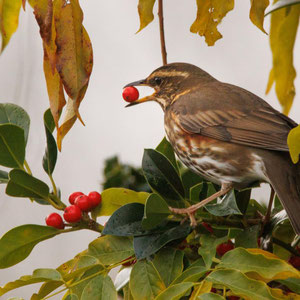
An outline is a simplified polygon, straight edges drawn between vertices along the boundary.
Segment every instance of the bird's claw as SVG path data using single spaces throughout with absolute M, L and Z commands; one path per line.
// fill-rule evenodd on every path
M 176 214 L 180 214 L 187 215 L 184 219 L 182 219 L 180 223 L 182 225 L 189 217 L 190 221 L 190 224 L 193 228 L 197 226 L 197 222 L 195 218 L 195 210 L 191 210 L 188 208 L 177 208 L 169 207 L 169 209 L 172 213 Z

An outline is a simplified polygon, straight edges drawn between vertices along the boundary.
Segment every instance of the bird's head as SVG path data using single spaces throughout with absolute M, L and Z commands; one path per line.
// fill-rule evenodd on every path
M 152 88 L 155 90 L 153 94 L 142 98 L 130 103 L 126 107 L 132 106 L 141 103 L 151 101 L 155 101 L 159 103 L 164 110 L 179 97 L 184 94 L 189 92 L 196 86 L 200 79 L 206 80 L 212 77 L 207 73 L 201 69 L 193 65 L 185 63 L 172 63 L 161 67 L 155 70 L 145 79 L 139 80 L 128 84 L 124 87 L 133 86 L 147 86 Z

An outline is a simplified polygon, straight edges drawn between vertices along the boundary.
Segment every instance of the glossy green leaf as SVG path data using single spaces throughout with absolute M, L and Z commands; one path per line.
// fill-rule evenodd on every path
M 286 286 L 292 291 L 300 295 L 300 278 L 286 278 L 288 279 L 281 280 L 277 280 L 277 281 Z
M 0 124 L 12 124 L 16 125 L 20 127 L 24 130 L 25 145 L 26 145 L 28 138 L 29 129 L 30 125 L 30 120 L 29 116 L 25 110 L 19 106 L 15 104 L 9 103 L 4 103 L 0 104 Z
M 117 292 L 110 277 L 106 275 L 106 276 L 102 275 L 98 275 L 98 276 L 91 280 L 85 287 L 83 291 L 82 295 L 80 299 L 83 300 L 117 300 Z
M 184 238 L 190 233 L 191 229 L 188 223 L 183 225 L 175 226 L 165 230 L 166 231 L 150 234 L 152 235 L 138 236 L 134 237 L 134 250 L 137 258 L 140 259 L 148 257 L 156 252 L 168 243 L 175 240 Z
M 134 265 L 130 276 L 130 280 L 129 284 L 132 295 L 134 300 L 149 300 L 153 299 L 165 289 L 165 285 L 158 272 L 152 262 L 143 260 L 144 261 L 139 261 Z
M 225 300 L 225 298 L 218 294 L 214 293 L 205 293 L 201 295 L 200 295 L 195 299 L 197 300 Z
M 244 297 L 248 299 L 263 300 L 279 300 L 271 295 L 270 289 L 267 284 L 261 281 L 251 279 L 239 271 L 235 270 L 225 269 L 222 269 L 211 272 L 206 278 L 206 280 L 218 284 L 223 285 L 231 290 L 235 294 L 241 297 Z
M 2 236 L 0 240 L 0 268 L 6 268 L 14 265 L 25 259 L 31 252 L 35 245 L 42 241 L 53 237 L 56 235 L 61 233 L 63 231 L 47 226 L 33 225 L 29 224 L 16 227 L 12 229 Z
M 3 183 L 5 183 L 5 185 L 8 181 L 8 173 L 4 171 L 0 170 L 0 184 Z
M 44 156 L 43 157 L 43 168 L 48 175 L 51 175 L 53 172 L 56 164 L 57 158 L 57 147 L 56 142 L 52 134 L 53 129 L 54 131 L 55 125 L 51 112 L 49 108 L 44 114 L 44 124 L 46 135 L 47 144 Z
M 125 259 L 133 255 L 134 253 L 131 239 L 126 237 L 108 236 L 101 236 L 89 244 L 88 250 L 87 254 L 95 257 L 104 265 L 108 265 L 120 262 Z
M 139 0 L 138 7 L 138 11 L 140 19 L 140 27 L 138 31 L 138 32 L 140 31 L 153 21 L 154 17 L 153 12 L 153 7 L 156 0 Z
M 278 258 L 274 255 L 262 250 L 258 249 L 253 249 L 255 251 L 247 250 L 243 248 L 237 248 L 228 252 L 222 257 L 221 261 L 217 267 L 220 268 L 234 269 L 243 272 L 243 273 L 254 272 L 258 274 L 265 279 L 270 280 L 283 279 L 295 276 L 299 276 L 299 271 L 298 271 L 285 261 Z
M 45 297 L 55 290 L 59 287 L 63 285 L 63 281 L 49 281 L 42 284 L 42 286 L 40 288 L 38 293 L 32 294 L 34 295 L 31 297 L 35 297 L 37 299 L 41 299 Z M 34 300 L 33 298 L 32 300 Z
M 118 209 L 122 206 L 129 203 L 139 203 L 144 204 L 150 193 L 142 192 L 135 192 L 135 191 L 123 188 L 110 188 L 105 190 L 101 193 L 102 199 L 102 203 L 97 208 L 92 211 L 92 214 L 94 218 L 98 216 L 110 216 Z
M 2 124 L 0 127 L 0 165 L 11 168 L 22 168 L 24 162 L 25 156 L 25 147 L 24 130 L 20 127 L 13 124 Z
M 144 213 L 144 217 L 142 221 L 142 226 L 145 230 L 149 230 L 154 228 L 158 225 L 162 223 L 170 214 L 170 211 L 167 204 L 163 198 L 156 194 L 151 194 L 147 199 L 145 205 Z
M 22 170 L 17 169 L 13 169 L 9 174 L 9 181 L 6 188 L 6 194 L 16 197 L 29 197 L 47 199 L 49 194 L 49 189 L 48 185 L 36 178 Z
M 174 280 L 171 284 L 172 285 L 177 284 L 183 282 L 196 282 L 208 272 L 208 270 L 206 267 L 200 266 L 191 266 L 187 269 Z
M 160 143 L 156 148 L 155 150 L 163 154 L 172 164 L 175 169 L 179 172 L 178 166 L 173 148 L 168 140 L 167 140 L 165 136 L 162 141 Z
M 235 245 L 236 247 L 251 248 L 257 248 L 258 246 L 257 242 L 260 229 L 260 227 L 259 225 L 255 225 L 255 226 L 248 227 L 240 232 L 240 233 L 236 235 L 235 240 Z
M 20 277 L 18 280 L 11 282 L 7 283 L 4 287 L 0 287 L 0 296 L 14 289 L 24 286 L 41 282 L 54 281 L 62 281 L 62 278 L 59 272 L 53 269 L 36 269 L 33 273 L 32 275 L 28 275 Z
M 185 191 L 186 198 L 189 194 L 190 196 L 190 189 L 194 186 L 202 182 L 204 182 L 204 179 L 200 176 L 197 174 L 186 168 L 181 168 L 181 177 Z
M 145 149 L 142 162 L 142 167 L 143 171 L 148 183 L 154 191 L 163 197 L 168 203 L 170 205 L 174 207 L 179 207 L 183 206 L 184 189 L 180 178 L 176 170 L 170 162 L 164 155 L 157 151 L 152 149 Z
M 158 271 L 166 286 L 169 286 L 172 281 L 182 273 L 183 269 L 183 260 L 184 252 L 173 248 L 164 248 L 158 252 L 155 256 L 153 263 L 154 265 Z
M 213 185 L 212 184 L 208 185 L 206 182 L 203 182 L 199 183 L 190 188 L 190 202 L 194 204 L 199 202 L 207 197 L 208 189 L 209 187 L 213 187 Z M 214 191 L 215 193 L 215 190 Z
M 108 234 L 118 236 L 131 236 L 142 235 L 146 233 L 146 230 L 142 228 L 142 221 L 144 214 L 144 205 L 139 203 L 130 203 L 123 206 L 113 213 L 113 214 L 109 219 L 104 227 L 103 234 Z
M 155 300 L 164 300 L 168 299 L 177 300 L 181 299 L 193 286 L 194 284 L 190 282 L 181 282 L 183 283 L 176 284 L 169 287 L 156 297 Z
M 205 209 L 215 216 L 224 216 L 228 215 L 237 214 L 241 215 L 242 214 L 239 209 L 237 205 L 234 190 L 232 190 L 226 194 L 221 200 L 217 199 L 217 203 L 213 204 L 206 204 Z
M 245 214 L 251 197 L 251 189 L 244 189 L 246 190 L 239 191 L 235 191 L 235 192 L 236 201 L 238 208 L 242 214 Z
M 277 0 L 279 1 L 274 2 L 268 10 L 265 16 L 279 9 L 286 8 L 288 8 L 290 6 L 295 5 L 300 3 L 300 0 Z

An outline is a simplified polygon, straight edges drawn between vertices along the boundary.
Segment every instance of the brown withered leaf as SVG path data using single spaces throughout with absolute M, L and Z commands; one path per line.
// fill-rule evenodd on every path
M 150 23 L 152 22 L 154 18 L 153 11 L 153 7 L 155 3 L 156 0 L 139 0 L 138 6 L 138 10 L 140 21 L 140 27 L 138 31 L 139 32 L 144 28 Z
M 275 90 L 279 101 L 283 109 L 283 113 L 287 115 L 289 112 L 292 105 L 295 94 L 294 80 L 296 76 L 296 72 L 293 63 L 293 50 L 299 21 L 300 11 L 300 4 L 292 6 L 285 8 L 275 11 L 271 14 L 270 43 L 273 59 L 273 66 L 270 72 L 266 93 L 268 93 L 274 82 L 275 84 Z
M 0 0 L 0 30 L 2 37 L 2 42 L 1 53 L 5 48 L 10 40 L 12 35 L 14 34 L 18 27 L 20 8 L 21 10 L 22 0 Z
M 22 5 L 24 12 L 26 8 L 26 0 L 22 0 Z
M 50 104 L 50 109 L 53 116 L 55 123 L 57 129 L 58 127 L 58 123 L 59 119 L 62 109 L 66 103 L 66 100 L 65 100 L 63 88 L 62 81 L 56 69 L 53 70 L 46 51 L 44 48 L 44 72 L 46 81 Z
M 196 19 L 192 25 L 191 24 L 190 31 L 197 34 L 197 33 L 201 36 L 205 36 L 205 40 L 208 46 L 213 46 L 218 39 L 222 38 L 221 33 L 217 29 L 218 25 L 230 10 L 234 9 L 234 0 L 197 0 L 197 15 Z
M 266 33 L 263 26 L 264 22 L 264 16 L 266 8 L 269 6 L 269 0 L 251 0 L 251 5 L 249 17 L 253 24 L 255 25 L 265 33 Z

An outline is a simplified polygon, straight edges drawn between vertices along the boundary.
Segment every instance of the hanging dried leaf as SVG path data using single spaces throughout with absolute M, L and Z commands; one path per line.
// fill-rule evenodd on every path
M 15 32 L 17 30 L 19 18 L 19 14 L 22 3 L 22 0 L 0 0 L 0 30 L 2 37 L 2 43 L 1 52 L 2 52 L 9 42 L 11 37 Z
M 144 28 L 150 23 L 152 22 L 154 18 L 153 11 L 153 7 L 155 3 L 156 0 L 139 0 L 138 7 L 138 11 L 140 19 L 140 27 L 138 31 L 139 32 Z
M 25 11 L 26 1 L 27 0 L 22 0 L 22 6 L 24 11 Z
M 269 4 L 269 0 L 251 0 L 250 16 L 249 14 L 249 16 L 253 24 L 255 25 L 265 33 L 267 33 L 266 32 L 263 27 L 264 21 L 264 17 L 265 11 Z
M 270 73 L 266 93 L 268 93 L 275 81 L 275 90 L 279 101 L 282 106 L 284 114 L 288 114 L 292 105 L 295 94 L 294 80 L 296 76 L 296 72 L 293 63 L 293 50 L 299 21 L 300 9 L 300 5 L 293 5 L 288 8 L 284 8 L 273 12 L 271 16 L 270 41 L 270 44 L 273 57 L 273 67 Z
M 196 19 L 189 30 L 193 33 L 197 33 L 201 36 L 205 36 L 205 40 L 208 46 L 213 46 L 218 39 L 222 38 L 221 33 L 217 29 L 218 24 L 219 24 L 228 12 L 234 8 L 234 0 L 197 0 L 197 15 Z

